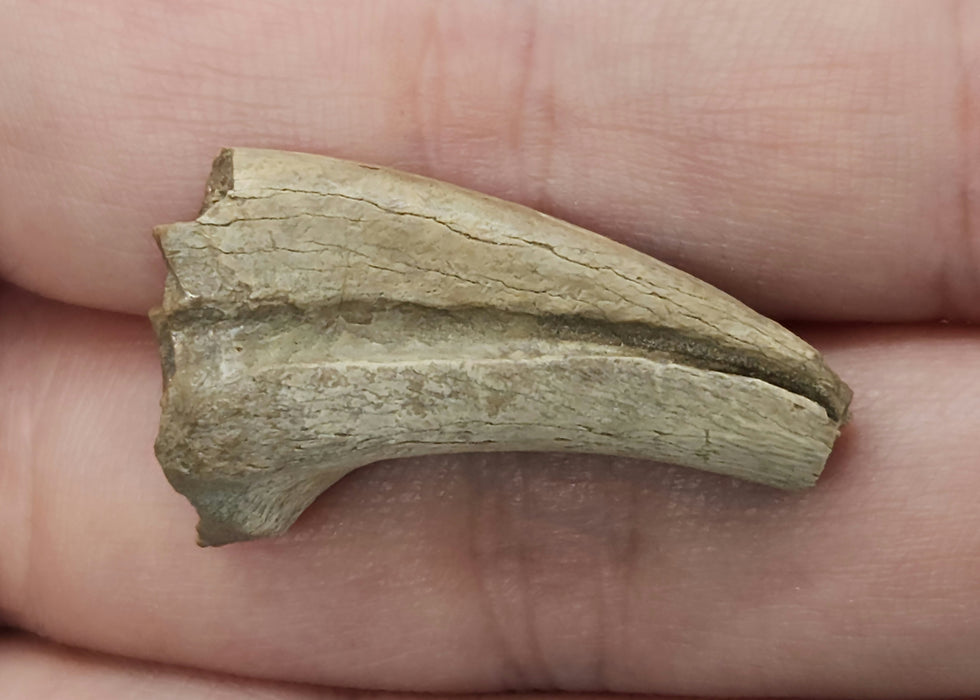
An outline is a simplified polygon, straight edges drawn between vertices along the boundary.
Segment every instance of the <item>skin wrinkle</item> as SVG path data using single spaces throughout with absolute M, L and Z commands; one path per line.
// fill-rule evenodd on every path
M 597 553 L 598 560 L 594 588 L 589 597 L 595 600 L 592 623 L 582 636 L 586 640 L 579 645 L 586 649 L 592 649 L 591 657 L 581 664 L 583 669 L 573 669 L 575 686 L 582 685 L 590 687 L 602 687 L 608 679 L 605 670 L 608 647 L 609 591 L 611 578 L 619 578 L 614 561 L 620 549 L 620 529 L 615 521 L 618 503 L 613 499 L 612 508 L 604 508 L 598 527 L 599 530 L 597 540 L 601 545 Z
M 38 424 L 36 417 L 32 416 L 37 403 L 27 406 L 25 426 L 26 440 L 15 440 L 15 427 L 6 422 L 0 423 L 0 456 L 8 458 L 0 461 L 0 469 L 11 474 L 16 470 L 27 475 L 28 485 L 20 495 L 20 501 L 27 504 L 28 515 L 25 519 L 29 524 L 25 537 L 26 545 L 20 545 L 26 550 L 22 557 L 27 558 L 27 564 L 22 569 L 29 570 L 30 566 L 31 537 L 33 518 L 31 514 L 35 490 L 30 482 L 32 465 L 37 461 L 31 446 L 35 444 L 32 434 Z M 16 601 L 12 600 L 7 591 L 0 587 L 0 627 L 4 627 L 15 622 Z M 0 344 L 0 382 L 6 374 L 5 366 L 9 359 L 9 349 Z M 19 586 L 17 582 L 5 582 L 18 592 L 18 598 L 22 600 L 25 589 L 23 583 L 28 574 L 22 572 Z M 6 401 L 10 401 L 15 394 L 2 383 L 0 383 L 0 406 Z M 15 463 L 16 445 L 25 452 L 24 464 L 18 469 Z M 10 286 L 0 281 L 0 305 L 5 300 L 5 296 L 10 293 Z M 4 585 L 7 571 L 0 567 L 0 586 Z M 0 563 L 13 560 L 13 557 L 0 556 Z M 9 408 L 5 411 L 0 411 L 0 417 L 14 413 Z M 16 502 L 8 512 L 20 512 Z M 6 481 L 3 472 L 0 472 L 0 482 Z M 0 325 L 4 318 L 0 315 Z
M 514 123 L 514 150 L 521 162 L 520 171 L 525 177 L 528 205 L 540 211 L 551 212 L 554 208 L 550 193 L 550 183 L 555 153 L 555 140 L 559 132 L 556 99 L 557 84 L 553 67 L 554 45 L 546 45 L 547 35 L 542 31 L 539 6 L 526 2 L 521 24 L 525 27 L 522 47 Z M 531 154 L 536 151 L 539 155 L 533 159 Z
M 20 555 L 20 572 L 10 584 L 10 589 L 16 592 L 11 601 L 0 590 L 0 602 L 7 603 L 0 610 L 0 619 L 8 620 L 15 624 L 24 616 L 29 616 L 32 607 L 30 582 L 34 577 L 36 536 L 38 524 L 35 514 L 42 512 L 41 491 L 37 486 L 40 467 L 39 452 L 41 428 L 45 424 L 41 419 L 41 411 L 47 398 L 51 396 L 51 391 L 58 365 L 52 362 L 37 390 L 29 393 L 18 391 L 3 393 L 15 396 L 26 404 L 24 412 L 26 416 L 23 438 L 14 443 L 12 427 L 3 431 L 23 453 L 20 467 L 15 463 L 3 467 L 19 472 L 21 490 L 19 494 L 23 507 L 11 509 L 14 513 L 24 512 L 24 526 L 23 537 L 19 544 Z M 5 296 L 13 292 L 11 287 L 0 288 L 0 309 L 4 306 Z M 12 354 L 9 348 L 0 344 L 0 350 L 6 350 L 8 362 Z M 4 381 L 3 363 L 0 361 L 0 382 Z M 34 329 L 28 326 L 27 333 L 28 337 L 33 333 Z M 6 558 L 0 554 L 0 563 Z M 16 416 L 20 411 L 11 411 Z
M 517 502 L 517 510 L 521 517 L 518 532 L 524 533 L 524 537 L 519 537 L 517 549 L 518 577 L 522 584 L 520 596 L 521 611 L 525 624 L 524 631 L 528 654 L 528 662 L 533 672 L 535 688 L 555 688 L 566 690 L 560 683 L 557 668 L 551 657 L 547 652 L 552 647 L 544 642 L 539 615 L 542 605 L 539 591 L 541 587 L 537 585 L 534 566 L 537 547 L 529 547 L 529 540 L 533 542 L 537 533 L 536 528 L 527 526 L 533 519 L 534 512 L 530 508 L 531 495 L 528 488 L 528 476 L 526 463 L 521 462 L 516 470 L 520 497 Z
M 980 231 L 977 227 L 978 217 L 974 215 L 975 202 L 980 200 L 975 183 L 979 181 L 976 175 L 979 142 L 977 125 L 977 101 L 973 94 L 975 86 L 970 68 L 978 62 L 971 61 L 966 48 L 971 45 L 977 25 L 968 14 L 968 7 L 963 0 L 949 0 L 950 32 L 954 34 L 954 40 L 950 42 L 958 75 L 955 87 L 958 96 L 953 101 L 956 112 L 954 118 L 961 143 L 957 190 L 959 209 L 959 225 L 953 228 L 953 244 L 948 247 L 949 254 L 944 260 L 940 282 L 940 315 L 943 307 L 952 310 L 954 315 L 970 320 L 973 306 L 968 300 L 980 298 L 980 236 Z M 955 272 L 963 265 L 962 261 L 967 262 L 962 284 Z M 960 288 L 965 288 L 962 298 L 968 301 L 961 306 L 958 302 Z
M 528 507 L 529 495 L 527 486 L 528 478 L 524 465 L 520 463 L 514 472 L 517 483 L 517 500 L 514 506 L 514 513 L 507 518 L 511 524 L 511 532 L 519 533 L 515 541 L 508 545 L 515 549 L 516 574 L 515 578 L 520 583 L 516 595 L 518 599 L 517 606 L 522 622 L 518 627 L 522 635 L 522 643 L 521 648 L 525 650 L 525 676 L 529 678 L 531 683 L 530 688 L 558 688 L 551 666 L 544 654 L 539 631 L 539 621 L 537 612 L 539 608 L 532 570 L 533 555 L 527 539 L 533 538 L 534 529 L 525 525 L 530 521 Z M 517 521 L 517 527 L 512 526 Z
M 426 172 L 438 172 L 436 151 L 437 145 L 443 143 L 442 109 L 447 103 L 444 86 L 447 63 L 444 54 L 444 44 L 442 26 L 442 17 L 453 9 L 451 4 L 429 4 L 428 16 L 420 24 L 423 37 L 418 65 L 406 82 L 406 89 L 414 108 L 413 113 L 415 125 L 413 141 L 416 149 L 421 155 L 421 161 Z
M 105 698 L 140 698 L 144 700 L 180 698 L 184 700 L 376 700 L 485 700 L 485 696 L 469 694 L 388 693 L 290 683 L 258 682 L 224 674 L 203 672 L 150 663 L 135 663 L 130 660 L 54 644 L 26 634 L 15 634 L 0 637 L 0 674 L 5 680 L 5 689 L 18 698 L 36 700 L 62 698 L 69 687 L 73 700 L 101 700 Z M 508 695 L 509 700 L 602 700 L 607 696 L 578 694 L 513 694 Z M 642 696 L 644 700 L 672 700 L 664 696 Z
M 621 658 L 621 648 L 626 642 L 623 633 L 629 612 L 630 586 L 635 585 L 637 568 L 641 554 L 640 545 L 640 511 L 637 501 L 637 489 L 625 488 L 626 493 L 617 500 L 618 511 L 623 513 L 623 524 L 616 529 L 612 551 L 614 555 L 610 575 L 607 581 L 607 596 L 611 601 L 604 606 L 603 615 L 600 619 L 602 635 L 596 656 L 596 669 L 594 683 L 596 687 L 611 687 L 616 684 L 615 675 L 619 673 L 616 660 Z
M 290 683 L 254 682 L 227 675 L 202 672 L 149 663 L 143 663 L 59 645 L 27 634 L 0 635 L 0 677 L 4 677 L 4 690 L 13 694 L 5 697 L 38 700 L 70 697 L 74 700 L 139 697 L 144 700 L 180 697 L 184 700 L 238 700 L 244 698 L 256 700 L 368 700 L 367 694 L 343 689 L 325 689 Z
M 507 469 L 503 478 L 505 482 L 514 484 L 515 498 L 504 500 L 505 492 L 500 492 L 500 482 L 481 483 L 481 492 L 488 501 L 497 505 L 490 511 L 497 514 L 497 524 L 491 526 L 495 543 L 489 549 L 500 554 L 497 565 L 481 566 L 483 584 L 481 589 L 490 601 L 488 609 L 497 611 L 496 620 L 505 620 L 504 625 L 520 633 L 516 640 L 512 638 L 504 658 L 520 660 L 517 688 L 534 689 L 596 687 L 598 675 L 592 672 L 582 678 L 577 658 L 571 665 L 571 671 L 561 671 L 570 664 L 555 660 L 556 654 L 560 659 L 567 642 L 558 645 L 545 643 L 545 639 L 554 637 L 554 624 L 545 624 L 556 604 L 549 596 L 554 575 L 550 556 L 543 542 L 539 541 L 541 532 L 550 533 L 552 528 L 565 527 L 560 522 L 553 524 L 550 517 L 542 518 L 534 504 L 542 499 L 540 484 L 529 485 L 533 477 L 526 471 L 535 458 L 520 455 L 518 464 Z M 585 640 L 582 646 L 593 661 L 586 661 L 584 666 L 600 666 L 601 646 L 596 645 L 597 638 L 591 634 L 576 634 L 573 638 Z M 575 586 L 566 586 L 576 601 L 593 599 Z M 512 581 L 521 582 L 515 591 Z M 589 591 L 595 585 L 586 582 Z M 498 579 L 500 584 L 489 584 Z M 585 618 L 593 617 L 586 611 Z M 596 574 L 602 579 L 603 571 Z
M 483 469 L 472 470 L 467 479 L 468 487 L 467 492 L 470 515 L 467 520 L 469 525 L 468 552 L 475 581 L 476 601 L 484 617 L 491 650 L 496 652 L 504 676 L 510 684 L 519 687 L 529 687 L 528 675 L 519 657 L 508 640 L 507 627 L 497 604 L 491 578 L 488 572 L 502 568 L 488 564 L 486 551 L 497 552 L 496 542 L 491 541 L 491 546 L 487 546 L 486 533 L 504 532 L 503 528 L 494 523 L 488 528 L 483 524 L 488 504 L 493 502 L 487 497 L 488 490 L 484 488 Z
M 623 658 L 623 651 L 629 642 L 627 632 L 628 622 L 631 618 L 631 591 L 637 589 L 638 573 L 641 551 L 640 510 L 638 504 L 638 490 L 630 488 L 628 499 L 628 519 L 629 525 L 626 537 L 626 545 L 624 551 L 620 593 L 621 605 L 614 629 L 619 631 L 615 644 L 611 644 L 607 636 L 607 646 L 599 651 L 598 656 L 599 670 L 597 680 L 601 687 L 614 687 L 614 672 L 620 672 L 617 660 Z
M 518 462 L 517 473 L 521 475 L 521 498 L 513 506 L 514 514 L 509 520 L 516 523 L 514 531 L 528 534 L 516 543 L 519 548 L 522 576 L 526 582 L 524 618 L 533 621 L 527 657 L 534 662 L 536 687 L 572 690 L 587 688 L 616 688 L 616 682 L 608 679 L 606 669 L 611 660 L 609 643 L 611 591 L 620 590 L 626 573 L 634 567 L 636 551 L 632 546 L 631 513 L 623 517 L 619 508 L 623 491 L 629 496 L 632 492 L 618 476 L 620 470 L 613 465 L 610 471 L 612 479 L 595 473 L 595 478 L 610 489 L 595 488 L 588 480 L 581 481 L 558 476 L 560 472 L 528 470 L 536 465 L 535 457 L 525 456 Z M 559 467 L 564 457 L 548 456 L 542 460 Z M 555 573 L 559 566 L 567 566 L 567 573 Z

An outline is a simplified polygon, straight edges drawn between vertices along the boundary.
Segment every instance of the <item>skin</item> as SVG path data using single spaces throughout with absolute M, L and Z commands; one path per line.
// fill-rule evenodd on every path
M 330 697 L 326 687 L 447 694 L 517 690 L 816 697 L 980 696 L 980 473 L 975 439 L 980 412 L 980 242 L 978 106 L 980 5 L 954 2 L 520 2 L 91 2 L 0 0 L 0 387 L 0 625 L 0 675 L 18 697 L 136 696 L 237 697 Z M 148 232 L 153 225 L 193 217 L 211 160 L 220 146 L 237 144 L 314 151 L 413 170 L 528 204 L 619 239 L 702 277 L 800 331 L 854 388 L 853 418 L 816 489 L 791 495 L 672 467 L 592 457 L 532 455 L 457 456 L 386 463 L 360 470 L 323 496 L 286 537 L 205 551 L 194 546 L 194 510 L 168 486 L 152 454 L 161 377 L 146 311 L 161 295 L 163 268 Z

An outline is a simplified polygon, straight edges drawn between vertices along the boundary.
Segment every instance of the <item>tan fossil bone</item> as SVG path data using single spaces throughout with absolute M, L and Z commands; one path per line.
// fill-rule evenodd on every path
M 202 213 L 196 221 L 159 227 L 155 232 L 169 268 L 162 305 L 150 314 L 159 337 L 164 375 L 161 427 L 155 450 L 170 482 L 194 504 L 200 514 L 199 543 L 210 545 L 283 533 L 318 494 L 350 471 L 381 459 L 425 454 L 482 451 L 568 451 L 630 456 L 674 463 L 790 489 L 812 486 L 823 468 L 846 414 L 851 392 L 806 342 L 708 284 L 624 245 L 533 210 L 427 178 L 316 155 L 253 149 L 225 149 L 215 161 Z

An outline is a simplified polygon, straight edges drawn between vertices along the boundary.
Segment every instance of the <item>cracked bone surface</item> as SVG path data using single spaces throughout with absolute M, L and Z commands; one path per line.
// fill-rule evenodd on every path
M 311 154 L 238 148 L 222 150 L 214 165 L 198 220 L 158 227 L 155 232 L 168 268 L 163 304 L 150 313 L 160 342 L 164 379 L 161 425 L 155 451 L 170 483 L 198 509 L 200 544 L 213 545 L 283 533 L 322 491 L 355 468 L 383 459 L 426 454 L 484 451 L 567 451 L 636 457 L 678 464 L 789 489 L 812 486 L 823 467 L 847 413 L 850 391 L 806 342 L 710 285 L 626 246 L 533 210 L 420 176 Z

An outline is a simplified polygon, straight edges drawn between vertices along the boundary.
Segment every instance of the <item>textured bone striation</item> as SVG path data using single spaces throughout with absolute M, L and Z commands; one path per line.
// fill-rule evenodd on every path
M 169 268 L 162 306 L 150 313 L 160 342 L 164 379 L 161 426 L 155 450 L 169 480 L 199 510 L 199 543 L 213 545 L 283 533 L 320 492 L 352 470 L 382 459 L 427 454 L 484 451 L 565 451 L 632 456 L 684 465 L 789 489 L 811 486 L 819 476 L 847 413 L 851 393 L 809 344 L 708 284 L 630 248 L 530 209 L 419 176 L 321 156 L 255 149 L 226 149 L 216 158 L 202 212 L 195 221 L 159 227 L 154 231 Z

